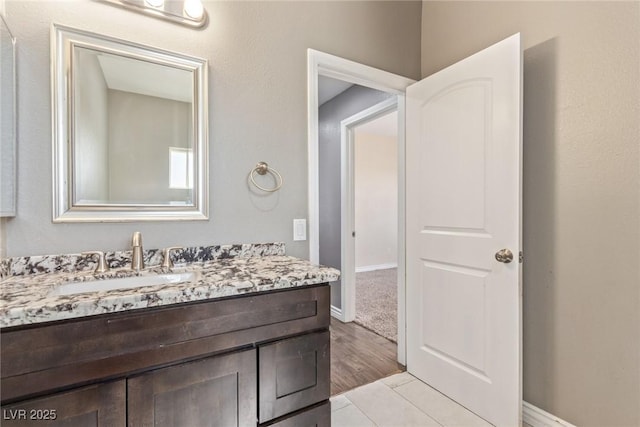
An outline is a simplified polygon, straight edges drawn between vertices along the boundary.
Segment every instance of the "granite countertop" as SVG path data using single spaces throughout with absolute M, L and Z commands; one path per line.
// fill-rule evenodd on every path
M 269 255 L 252 257 L 233 257 L 175 266 L 170 272 L 197 272 L 197 279 L 192 282 L 187 282 L 67 295 L 55 295 L 55 289 L 64 283 L 90 281 L 120 277 L 139 276 L 149 276 L 169 272 L 161 267 L 152 267 L 137 273 L 127 268 L 116 268 L 102 274 L 95 274 L 91 271 L 55 272 L 44 274 L 7 276 L 0 281 L 0 328 L 66 319 L 195 301 L 316 284 L 338 280 L 340 273 L 336 269 L 315 265 L 305 260 L 283 255 Z

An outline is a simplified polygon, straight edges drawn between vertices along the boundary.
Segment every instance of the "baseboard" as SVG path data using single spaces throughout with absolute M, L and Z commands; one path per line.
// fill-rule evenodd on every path
M 330 309 L 330 313 L 332 317 L 336 318 L 341 321 L 344 322 L 344 315 L 342 309 L 338 308 L 333 305 L 331 305 Z
M 523 422 L 530 425 L 532 427 L 575 427 L 574 425 L 555 416 L 527 402 L 522 402 L 522 412 Z
M 373 271 L 386 269 L 397 268 L 398 264 L 396 263 L 385 263 L 387 264 L 372 265 L 366 266 L 356 267 L 355 272 L 357 273 Z

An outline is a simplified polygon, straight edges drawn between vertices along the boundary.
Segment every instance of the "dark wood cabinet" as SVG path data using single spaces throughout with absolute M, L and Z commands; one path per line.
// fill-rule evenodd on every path
M 58 393 L 48 396 L 2 407 L 2 426 L 8 427 L 19 426 L 77 427 L 101 427 L 124 426 L 126 419 L 126 380 L 119 380 L 75 389 L 71 391 Z
M 319 405 L 289 416 L 268 425 L 268 427 L 331 427 L 331 416 L 330 403 L 327 401 Z
M 164 307 L 138 310 L 1 330 L 0 365 L 3 426 L 190 426 L 255 426 L 268 421 L 279 427 L 329 426 L 322 403 L 328 404 L 330 377 L 329 311 L 330 295 L 328 284 Z M 34 420 L 18 418 L 32 410 L 55 410 L 55 420 Z M 35 416 L 44 417 L 44 412 L 34 412 Z
M 330 395 L 330 340 L 328 332 L 315 333 L 279 341 L 259 347 L 259 367 L 260 401 L 259 421 L 263 423 L 322 401 L 328 399 Z
M 188 426 L 237 427 L 255 424 L 257 397 L 256 351 L 252 349 L 227 355 L 208 358 L 150 372 L 127 380 L 128 399 L 128 426 L 133 427 L 155 426 L 159 427 Z

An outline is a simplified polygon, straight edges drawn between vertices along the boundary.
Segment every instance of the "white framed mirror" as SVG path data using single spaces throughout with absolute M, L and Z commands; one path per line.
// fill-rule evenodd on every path
M 52 58 L 53 162 L 54 183 L 53 222 L 91 222 L 177 220 L 208 220 L 208 136 L 207 87 L 208 65 L 206 60 L 54 24 L 51 35 Z

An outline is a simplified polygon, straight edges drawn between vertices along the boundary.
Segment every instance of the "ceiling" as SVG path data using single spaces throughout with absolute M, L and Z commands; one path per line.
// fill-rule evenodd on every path
M 370 134 L 382 136 L 393 137 L 397 137 L 397 110 L 357 127 L 355 131 Z M 354 84 L 320 75 L 318 81 L 318 104 L 319 106 L 329 101 L 353 86 Z
M 193 98 L 192 73 L 186 70 L 139 60 L 132 59 L 117 55 L 101 53 L 97 54 L 90 53 L 90 55 L 96 55 L 107 86 L 110 89 L 185 102 L 191 103 Z
M 320 106 L 350 88 L 354 84 L 340 80 L 334 79 L 320 75 L 318 81 L 318 105 Z

